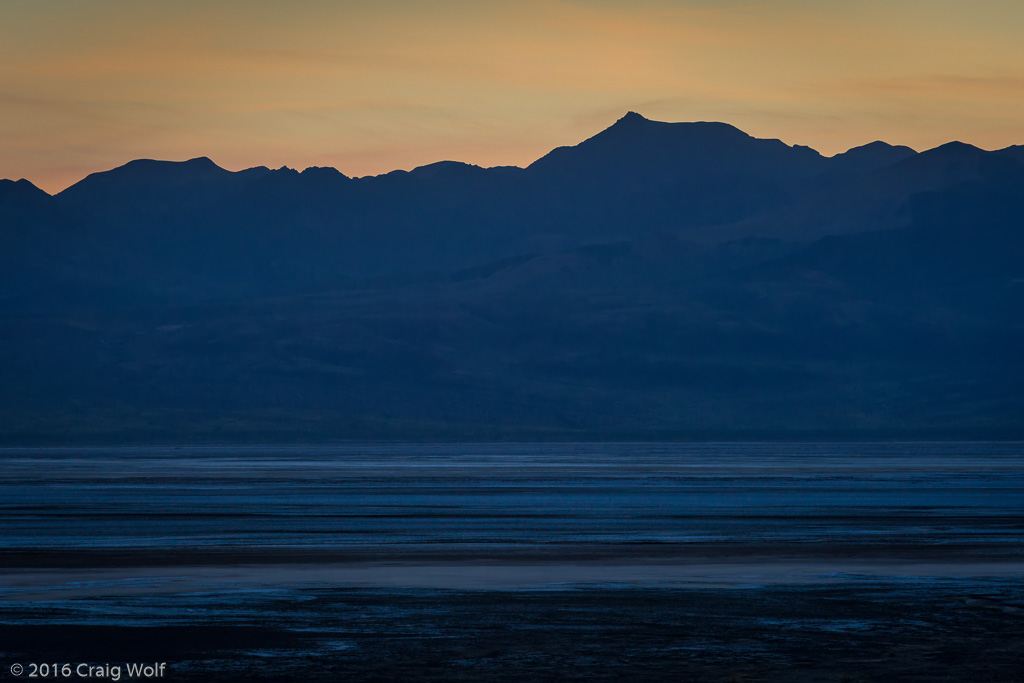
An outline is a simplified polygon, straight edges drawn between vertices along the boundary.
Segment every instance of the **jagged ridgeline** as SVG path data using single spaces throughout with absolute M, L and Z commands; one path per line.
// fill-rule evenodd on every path
M 956 142 L 923 152 L 877 142 L 828 158 L 809 148 L 754 137 L 723 123 L 661 123 L 632 113 L 581 144 L 556 149 L 527 167 L 485 168 L 449 161 L 373 177 L 351 178 L 332 168 L 226 171 L 205 157 L 182 162 L 140 160 L 91 176 L 52 197 L 24 180 L 0 183 L 0 443 L 297 440 L 361 438 L 1013 438 L 1024 434 L 1024 147 L 987 151 Z

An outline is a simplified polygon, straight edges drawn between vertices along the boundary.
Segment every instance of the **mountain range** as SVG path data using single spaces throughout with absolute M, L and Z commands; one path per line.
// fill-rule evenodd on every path
M 24 180 L 0 183 L 0 443 L 390 439 L 1020 438 L 1024 432 L 1024 147 L 987 151 L 957 141 L 923 152 L 878 141 L 829 158 L 810 148 L 755 138 L 725 123 L 662 123 L 631 113 L 580 145 L 557 148 L 529 166 L 484 168 L 452 161 L 358 179 L 331 168 L 224 170 L 206 157 L 182 162 L 139 160 L 86 178 L 52 197 Z

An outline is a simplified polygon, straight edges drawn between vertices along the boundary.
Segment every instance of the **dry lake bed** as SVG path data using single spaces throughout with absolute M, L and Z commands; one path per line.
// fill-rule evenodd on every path
M 1024 443 L 773 444 L 502 444 L 0 449 L 0 661 L 7 676 L 13 665 L 72 664 L 73 678 L 118 666 L 125 681 L 128 663 L 166 663 L 165 680 L 399 680 L 985 681 L 1024 682 Z

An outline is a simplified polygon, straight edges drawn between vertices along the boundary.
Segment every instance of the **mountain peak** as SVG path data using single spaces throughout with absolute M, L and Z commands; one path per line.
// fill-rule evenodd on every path
M 207 156 L 202 156 L 187 160 L 182 163 L 186 166 L 194 168 L 221 168 Z
M 432 178 L 441 175 L 449 175 L 453 173 L 459 173 L 476 170 L 481 170 L 480 167 L 462 162 L 447 160 L 432 163 L 414 168 L 410 173 L 411 176 L 422 178 Z
M 615 123 L 620 124 L 633 124 L 650 121 L 640 114 L 634 111 L 629 111 Z
M 0 179 L 0 191 L 5 192 L 20 192 L 28 194 L 43 195 L 49 196 L 47 193 L 36 186 L 25 178 L 22 178 L 16 181 L 7 179 Z
M 884 152 L 895 149 L 903 149 L 913 151 L 911 148 L 903 146 L 895 146 L 880 140 L 875 141 L 851 148 L 845 152 L 835 155 L 837 156 Z
M 160 173 L 171 174 L 183 171 L 188 171 L 192 172 L 201 171 L 227 172 L 206 156 L 202 156 L 182 161 L 169 161 L 143 158 L 130 161 L 119 167 L 93 175 L 128 172 L 137 173 Z
M 867 174 L 879 169 L 902 161 L 917 154 L 912 148 L 904 146 L 895 146 L 882 141 L 875 141 L 848 150 L 835 155 L 829 159 L 830 166 L 833 172 L 848 176 L 852 174 Z
M 310 166 L 301 171 L 300 175 L 312 177 L 312 176 L 323 177 L 348 177 L 333 167 Z
M 973 145 L 959 141 L 952 141 L 931 149 L 926 152 L 932 155 L 942 154 L 947 155 L 958 155 L 980 153 L 985 151 Z
M 27 180 L 21 179 L 16 181 L 4 179 L 0 179 L 0 207 L 9 206 L 24 206 L 35 205 L 50 199 L 50 195 Z

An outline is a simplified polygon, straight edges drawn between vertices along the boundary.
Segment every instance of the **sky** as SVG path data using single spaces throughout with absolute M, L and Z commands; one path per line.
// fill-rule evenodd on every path
M 0 178 L 27 178 L 52 194 L 88 175 L 139 158 L 180 160 L 207 155 L 224 168 L 333 166 L 350 176 L 371 175 L 448 159 L 483 165 L 526 165 L 556 146 L 576 143 L 599 132 L 630 110 L 661 121 L 725 120 L 753 135 L 812 146 L 828 156 L 877 139 L 925 150 L 956 138 L 990 150 L 1024 142 L 1024 2 L 1017 0 L 771 0 L 740 2 L 721 0 L 356 0 L 0 0 Z

